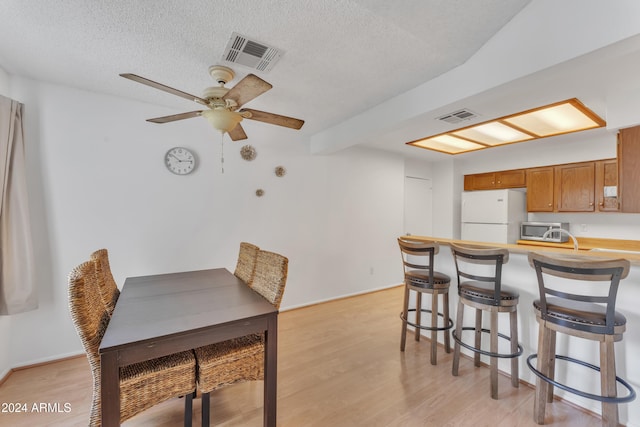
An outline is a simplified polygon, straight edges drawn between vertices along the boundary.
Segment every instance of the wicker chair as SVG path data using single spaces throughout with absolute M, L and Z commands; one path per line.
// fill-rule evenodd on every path
M 256 263 L 256 258 L 260 249 L 256 246 L 250 243 L 245 242 L 241 242 L 237 263 L 234 275 L 242 280 L 251 287 Z
M 98 280 L 101 297 L 110 316 L 114 309 L 120 294 L 119 290 L 111 272 L 107 249 L 98 249 L 90 255 L 90 260 L 94 262 Z
M 195 353 L 198 366 L 198 386 L 202 394 L 202 426 L 209 426 L 210 392 L 225 386 L 240 382 L 262 380 L 264 376 L 264 358 L 265 342 L 263 334 L 254 334 L 195 349 Z M 261 250 L 257 253 L 255 272 L 252 284 L 252 289 L 257 292 L 279 309 L 287 278 L 288 268 L 288 259 L 281 255 L 271 252 Z
M 120 369 L 120 423 L 153 406 L 174 397 L 185 396 L 185 426 L 191 426 L 192 400 L 196 387 L 195 360 L 193 352 L 189 351 L 130 365 Z M 89 426 L 101 426 L 101 377 L 99 347 L 110 319 L 109 314 L 103 303 L 98 286 L 98 278 L 93 261 L 88 261 L 73 269 L 69 275 L 69 301 L 70 313 L 87 355 L 93 376 L 93 396 Z

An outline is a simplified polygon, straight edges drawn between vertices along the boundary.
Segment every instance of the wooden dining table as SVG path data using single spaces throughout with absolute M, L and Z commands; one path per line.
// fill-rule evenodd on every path
M 265 332 L 264 407 L 264 426 L 276 426 L 277 372 L 277 330 L 278 310 L 265 299 L 224 268 L 133 277 L 126 279 L 99 349 L 101 360 L 102 425 L 106 427 L 120 425 L 119 367 L 254 333 Z

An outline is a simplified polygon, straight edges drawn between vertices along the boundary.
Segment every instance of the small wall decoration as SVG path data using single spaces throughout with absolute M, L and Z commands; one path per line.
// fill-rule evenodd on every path
M 262 197 L 264 194 L 264 190 L 262 189 L 257 189 L 256 192 L 256 196 L 258 197 Z
M 241 156 L 244 160 L 251 161 L 255 159 L 257 155 L 256 149 L 252 146 L 250 145 L 246 145 L 241 148 L 240 152 Z
M 277 166 L 275 169 L 275 175 L 278 177 L 283 177 L 286 173 L 286 169 L 282 166 Z

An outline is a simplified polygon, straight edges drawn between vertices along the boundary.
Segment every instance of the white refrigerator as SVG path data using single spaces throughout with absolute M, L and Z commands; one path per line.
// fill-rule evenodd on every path
M 473 191 L 463 192 L 461 200 L 461 239 L 465 240 L 492 243 L 507 243 L 514 244 L 520 237 L 520 223 L 527 220 L 526 203 L 526 192 L 517 190 L 501 189 L 499 190 Z

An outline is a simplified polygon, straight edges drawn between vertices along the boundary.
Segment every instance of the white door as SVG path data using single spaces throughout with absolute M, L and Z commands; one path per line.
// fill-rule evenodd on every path
M 419 236 L 432 236 L 432 188 L 430 179 L 411 177 L 405 177 L 404 196 L 404 233 Z

